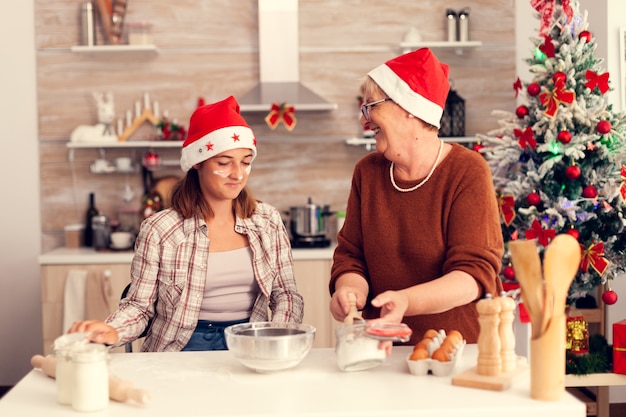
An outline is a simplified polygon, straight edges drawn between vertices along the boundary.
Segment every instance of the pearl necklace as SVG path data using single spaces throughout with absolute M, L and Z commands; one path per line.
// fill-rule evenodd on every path
M 393 186 L 397 191 L 404 192 L 410 192 L 415 190 L 419 188 L 427 182 L 433 174 L 435 169 L 439 162 L 442 152 L 444 143 L 440 139 L 440 145 L 437 157 L 430 171 L 426 177 L 421 182 L 414 186 L 410 188 L 406 189 L 400 188 L 395 182 L 393 173 L 394 169 L 394 162 L 391 163 L 390 170 L 390 176 L 391 182 Z

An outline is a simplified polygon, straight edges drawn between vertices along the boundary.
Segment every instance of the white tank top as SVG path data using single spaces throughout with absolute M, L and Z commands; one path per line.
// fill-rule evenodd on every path
M 199 320 L 222 321 L 239 320 L 249 318 L 259 290 L 254 274 L 252 264 L 252 251 L 249 247 L 222 252 L 210 252 L 208 259 L 209 264 L 203 299 L 199 316 Z

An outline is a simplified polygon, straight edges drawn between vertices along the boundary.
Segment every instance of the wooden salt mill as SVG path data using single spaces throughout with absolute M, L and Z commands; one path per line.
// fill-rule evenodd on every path
M 486 294 L 485 298 L 481 299 L 477 304 L 477 310 L 479 314 L 480 333 L 477 341 L 478 347 L 478 355 L 476 371 L 479 375 L 494 376 L 499 375 L 502 369 L 501 360 L 501 345 L 499 331 L 501 305 L 499 301 L 494 299 L 491 294 Z
M 509 372 L 515 370 L 516 366 L 515 341 L 515 336 L 513 330 L 514 310 L 516 306 L 515 302 L 512 298 L 507 296 L 505 292 L 502 292 L 497 300 L 500 304 L 501 308 L 500 316 L 499 333 L 501 348 L 501 372 Z

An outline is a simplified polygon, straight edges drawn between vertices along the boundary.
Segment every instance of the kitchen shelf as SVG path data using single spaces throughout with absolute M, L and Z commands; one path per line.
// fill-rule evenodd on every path
M 462 54 L 464 49 L 473 48 L 482 46 L 482 42 L 478 41 L 458 41 L 454 42 L 444 41 L 431 41 L 409 42 L 400 42 L 400 47 L 402 48 L 402 52 L 405 53 L 424 47 L 428 47 L 432 49 L 448 49 L 453 48 L 459 56 Z
M 71 47 L 71 51 L 74 53 L 83 54 L 89 54 L 93 55 L 98 54 L 109 54 L 113 53 L 117 54 L 122 53 L 143 53 L 158 54 L 158 48 L 154 45 L 150 44 L 132 45 L 123 44 L 125 45 L 104 45 L 86 46 L 80 45 Z
M 118 141 L 96 142 L 69 142 L 65 144 L 68 149 L 68 159 L 73 162 L 74 156 L 74 149 L 98 149 L 102 150 L 107 149 L 137 149 L 146 148 L 150 149 L 159 148 L 181 148 L 183 141 L 135 141 L 132 140 L 128 141 Z

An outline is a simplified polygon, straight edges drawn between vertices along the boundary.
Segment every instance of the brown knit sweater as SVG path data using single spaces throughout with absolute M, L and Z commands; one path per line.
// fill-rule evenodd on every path
M 386 290 L 397 290 L 433 280 L 453 270 L 461 270 L 476 278 L 484 294 L 498 295 L 503 290 L 499 275 L 503 245 L 497 202 L 489 169 L 482 155 L 454 143 L 452 150 L 438 166 L 429 181 L 415 191 L 402 193 L 393 188 L 389 177 L 390 162 L 379 153 L 369 154 L 356 164 L 353 176 L 345 223 L 339 235 L 331 273 L 330 292 L 334 293 L 337 277 L 349 272 L 358 273 L 367 279 L 370 287 L 369 299 Z M 407 317 L 403 320 L 413 329 L 413 335 L 408 344 L 418 343 L 427 329 L 459 330 L 469 343 L 476 343 L 480 329 L 474 302 L 443 313 Z M 368 302 L 363 312 L 366 318 L 377 318 L 379 314 Z M 408 188 L 416 184 L 395 180 L 399 187 Z

